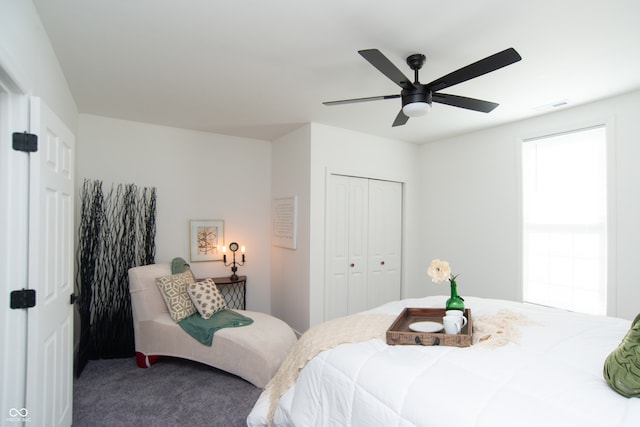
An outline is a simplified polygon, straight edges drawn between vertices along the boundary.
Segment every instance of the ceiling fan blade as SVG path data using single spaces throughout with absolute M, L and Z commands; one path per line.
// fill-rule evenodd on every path
M 381 100 L 398 98 L 402 95 L 397 94 L 391 95 L 380 96 L 361 98 L 342 100 L 335 101 L 323 102 L 323 104 L 328 106 L 345 104 L 363 102 Z
M 392 127 L 402 126 L 402 125 L 406 124 L 409 118 L 409 117 L 405 115 L 402 109 L 401 109 L 395 119 L 392 125 Z
M 499 104 L 487 101 L 471 98 L 454 95 L 439 93 L 432 93 L 432 101 L 456 107 L 487 113 L 495 109 Z
M 370 49 L 366 50 L 361 50 L 357 52 L 382 73 L 391 80 L 402 88 L 405 89 L 413 89 L 414 85 L 392 62 L 377 49 Z
M 496 70 L 519 61 L 522 59 L 515 49 L 509 48 L 501 52 L 495 54 L 464 67 L 433 81 L 426 85 L 432 92 L 435 92 L 477 77 Z

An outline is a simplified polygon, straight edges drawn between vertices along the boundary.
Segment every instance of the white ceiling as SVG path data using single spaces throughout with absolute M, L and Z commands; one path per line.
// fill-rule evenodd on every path
M 544 0 L 530 1 L 496 0 L 470 1 L 436 0 L 402 0 L 378 2 L 367 0 L 34 0 L 80 112 L 135 121 L 269 140 L 279 137 L 306 122 L 316 122 L 415 143 L 422 143 L 548 112 L 551 104 L 566 100 L 569 107 L 640 88 L 640 0 Z M 523 61 L 450 88 L 443 92 L 497 102 L 501 105 L 488 115 L 435 103 L 429 116 L 410 119 L 406 126 L 390 127 L 401 105 L 399 99 L 327 107 L 321 104 L 326 101 L 400 93 L 400 89 L 360 56 L 357 50 L 377 48 L 413 81 L 413 76 L 404 59 L 413 52 L 426 54 L 427 62 L 419 74 L 422 84 L 509 47 L 517 49 Z

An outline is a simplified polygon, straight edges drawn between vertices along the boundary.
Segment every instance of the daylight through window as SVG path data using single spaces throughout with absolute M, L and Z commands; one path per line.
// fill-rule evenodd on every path
M 583 130 L 527 140 L 523 144 L 523 300 L 528 302 L 593 314 L 606 314 L 607 296 L 607 214 L 606 127 L 601 126 Z

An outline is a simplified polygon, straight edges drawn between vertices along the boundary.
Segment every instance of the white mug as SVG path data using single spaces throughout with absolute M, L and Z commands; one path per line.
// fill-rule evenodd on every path
M 467 324 L 467 320 L 465 316 L 464 318 L 464 312 L 461 310 L 448 310 L 445 312 L 447 316 L 451 316 L 456 317 L 461 320 L 460 321 L 460 329 L 465 328 L 463 327 Z
M 445 315 L 450 316 L 455 316 L 462 317 L 464 314 L 463 310 L 446 310 L 445 313 Z
M 451 334 L 455 335 L 459 334 L 461 329 L 460 326 L 459 317 L 455 316 L 444 316 L 442 319 L 442 323 L 444 326 L 444 334 Z
M 444 329 L 446 334 L 460 334 L 462 327 L 462 323 L 459 316 L 444 316 L 443 321 Z

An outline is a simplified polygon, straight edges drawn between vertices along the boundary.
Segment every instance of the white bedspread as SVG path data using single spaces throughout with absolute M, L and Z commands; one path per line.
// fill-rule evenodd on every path
M 640 399 L 622 397 L 608 387 L 602 376 L 603 363 L 607 355 L 616 348 L 630 327 L 630 321 L 614 318 L 585 315 L 512 302 L 467 297 L 465 303 L 474 316 L 491 315 L 504 308 L 524 315 L 536 325 L 520 326 L 521 337 L 519 342 L 495 348 L 476 346 L 465 348 L 448 347 L 390 346 L 380 339 L 352 344 L 343 344 L 319 354 L 302 370 L 296 383 L 281 398 L 276 412 L 274 426 L 379 426 L 383 427 L 428 426 L 464 427 L 473 426 L 599 426 L 640 426 Z M 429 297 L 392 302 L 369 312 L 397 314 L 405 307 L 443 307 L 446 297 Z M 247 419 L 248 427 L 267 426 L 268 396 L 261 396 Z

